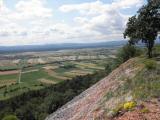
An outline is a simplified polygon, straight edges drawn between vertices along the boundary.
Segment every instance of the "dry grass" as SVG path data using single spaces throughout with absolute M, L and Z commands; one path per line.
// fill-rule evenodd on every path
M 57 83 L 51 80 L 48 80 L 43 78 L 38 80 L 39 81 L 46 84 L 55 84 Z
M 0 87 L 3 86 L 7 85 L 7 86 L 17 83 L 17 80 L 13 80 L 15 79 L 11 80 L 0 80 Z

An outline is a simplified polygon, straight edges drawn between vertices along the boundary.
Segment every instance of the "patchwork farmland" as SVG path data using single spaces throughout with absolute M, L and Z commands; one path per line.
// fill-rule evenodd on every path
M 10 98 L 32 90 L 34 90 L 41 89 L 50 85 L 59 83 L 60 82 L 65 80 L 69 80 L 74 77 L 80 75 L 82 76 L 87 74 L 91 74 L 99 70 L 103 70 L 106 63 L 112 56 L 113 58 L 115 53 L 116 53 L 115 49 L 99 48 L 86 49 L 64 50 L 59 51 L 39 52 L 20 53 L 10 54 L 2 54 L 0 58 L 0 100 L 2 100 Z

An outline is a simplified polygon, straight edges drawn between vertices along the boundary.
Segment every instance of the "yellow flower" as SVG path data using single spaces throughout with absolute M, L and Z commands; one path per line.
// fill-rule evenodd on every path
M 131 102 L 124 103 L 123 107 L 126 111 L 127 110 L 134 108 L 136 105 L 136 103 L 131 101 Z

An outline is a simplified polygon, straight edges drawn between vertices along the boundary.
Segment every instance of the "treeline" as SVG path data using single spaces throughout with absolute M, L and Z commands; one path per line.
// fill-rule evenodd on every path
M 46 116 L 52 113 L 66 103 L 85 90 L 105 76 L 106 76 L 106 72 L 105 71 L 101 71 L 93 74 L 89 74 L 84 76 L 78 76 L 74 78 L 71 80 L 67 80 L 62 82 L 40 90 L 34 91 L 30 91 L 23 94 L 7 100 L 1 101 L 0 102 L 0 118 L 3 118 L 7 116 L 8 115 L 13 115 L 17 116 L 18 119 L 23 120 L 44 120 Z

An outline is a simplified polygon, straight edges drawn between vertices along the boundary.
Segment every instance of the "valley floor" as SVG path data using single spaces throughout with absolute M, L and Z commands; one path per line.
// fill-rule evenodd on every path
M 55 84 L 59 83 L 66 80 L 69 80 L 79 75 L 82 76 L 89 74 L 92 74 L 97 71 L 105 69 L 104 65 L 108 60 L 109 58 L 114 57 L 115 52 L 116 48 L 115 49 L 103 48 L 95 48 L 89 49 L 89 48 L 84 49 L 66 50 L 59 51 L 37 52 L 25 53 L 3 54 L 0 57 L 0 100 L 5 100 L 22 94 L 33 90 L 38 90 L 49 86 Z

